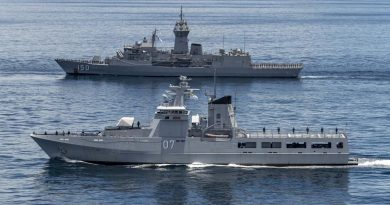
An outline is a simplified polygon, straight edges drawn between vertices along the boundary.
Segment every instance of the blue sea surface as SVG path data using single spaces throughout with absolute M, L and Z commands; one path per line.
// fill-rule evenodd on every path
M 389 204 L 390 197 L 390 2 L 386 0 L 256 0 L 232 1 L 210 0 L 167 1 L 157 0 L 146 1 L 98 0 L 70 1 L 56 0 L 0 0 L 0 204 L 237 204 Z M 244 129 L 278 128 L 288 132 L 293 127 L 302 132 L 307 126 L 318 132 L 322 126 L 331 133 L 336 127 L 348 133 L 351 154 L 359 159 L 360 165 L 349 167 L 288 167 L 281 168 L 258 166 L 195 164 L 178 166 L 164 165 L 102 166 L 69 160 L 65 161 L 51 160 L 29 136 L 33 131 L 78 130 L 97 130 L 114 123 L 123 116 L 135 116 L 144 124 L 149 123 L 164 91 L 170 83 L 178 82 L 176 78 L 121 77 L 115 76 L 67 76 L 55 62 L 54 58 L 90 58 L 95 55 L 112 56 L 117 49 L 149 35 L 156 27 L 163 42 L 157 46 L 170 48 L 173 44 L 173 25 L 178 18 L 181 4 L 191 30 L 189 37 L 191 42 L 201 43 L 206 52 L 217 52 L 219 48 L 245 48 L 256 62 L 301 62 L 306 65 L 299 79 L 255 79 L 217 78 L 218 95 L 234 95 L 238 124 Z M 191 86 L 201 89 L 198 101 L 188 101 L 188 107 L 194 113 L 206 114 L 207 99 L 202 93 L 212 90 L 212 78 L 193 78 Z

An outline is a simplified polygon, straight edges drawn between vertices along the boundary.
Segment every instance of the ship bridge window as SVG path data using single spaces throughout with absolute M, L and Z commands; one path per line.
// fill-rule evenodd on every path
M 286 146 L 288 148 L 306 148 L 306 142 L 294 142 L 290 143 L 287 143 Z
M 344 148 L 343 147 L 343 142 L 338 142 L 336 146 L 338 149 Z
M 238 148 L 256 148 L 256 142 L 238 142 Z
M 270 142 L 262 142 L 262 148 L 272 148 L 272 143 Z
M 262 148 L 281 148 L 281 142 L 262 142 Z
M 327 142 L 329 143 L 312 143 L 311 148 L 331 148 L 331 142 Z
M 281 142 L 272 142 L 272 148 L 281 148 Z

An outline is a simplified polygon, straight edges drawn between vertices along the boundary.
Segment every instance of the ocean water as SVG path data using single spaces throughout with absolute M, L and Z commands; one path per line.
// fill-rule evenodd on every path
M 208 0 L 192 1 L 158 1 L 86 0 L 82 1 L 42 0 L 0 0 L 0 204 L 7 204 L 272 204 L 388 204 L 390 196 L 390 2 L 385 0 L 289 0 L 233 1 Z M 70 160 L 64 161 L 50 160 L 28 135 L 34 131 L 53 130 L 96 130 L 115 123 L 121 116 L 135 116 L 143 123 L 148 123 L 161 99 L 161 95 L 170 83 L 177 82 L 176 78 L 155 78 L 100 76 L 66 76 L 53 59 L 58 58 L 89 58 L 95 55 L 112 55 L 125 44 L 140 40 L 157 28 L 163 41 L 159 46 L 168 47 L 173 45 L 173 25 L 179 14 L 180 4 L 191 29 L 189 41 L 202 43 L 206 52 L 215 52 L 220 48 L 244 48 L 252 54 L 253 60 L 260 62 L 302 62 L 306 65 L 299 79 L 250 79 L 218 78 L 218 95 L 230 94 L 235 96 L 238 124 L 245 129 L 277 128 L 287 131 L 293 127 L 302 131 L 308 125 L 312 131 L 323 127 L 330 132 L 337 127 L 348 132 L 352 156 L 359 158 L 360 165 L 351 167 L 294 167 L 282 168 L 255 166 L 195 164 L 178 166 L 163 165 L 111 166 L 96 165 Z M 199 100 L 187 102 L 192 112 L 205 114 L 207 98 L 202 93 L 212 90 L 212 78 L 194 78 L 190 84 L 195 88 L 200 88 Z

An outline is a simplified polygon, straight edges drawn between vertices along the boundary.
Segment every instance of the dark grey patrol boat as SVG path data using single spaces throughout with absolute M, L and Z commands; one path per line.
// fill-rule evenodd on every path
M 312 133 L 308 132 L 300 133 L 293 131 L 289 133 L 281 133 L 279 129 L 277 133 L 270 132 L 264 129 L 259 131 L 248 131 L 238 127 L 231 96 L 216 98 L 215 91 L 213 95 L 209 95 L 208 110 L 208 116 L 192 115 L 184 103 L 185 98 L 196 97 L 193 93 L 196 89 L 191 89 L 188 83 L 188 78 L 181 76 L 179 86 L 169 85 L 170 90 L 164 95 L 164 102 L 158 106 L 151 124 L 147 126 L 142 126 L 136 122 L 134 117 L 122 117 L 115 126 L 107 127 L 100 132 L 87 132 L 75 133 L 71 132 L 39 133 L 34 133 L 30 135 L 50 158 L 65 158 L 103 164 L 189 164 L 196 163 L 219 164 L 266 165 L 280 166 L 297 165 L 356 165 L 358 160 L 349 158 L 348 138 L 346 133 L 336 131 L 332 133 Z
M 99 56 L 95 56 L 90 60 L 80 60 L 56 59 L 56 61 L 67 74 L 87 74 L 110 75 L 149 76 L 177 76 L 181 75 L 192 76 L 213 76 L 214 69 L 217 69 L 218 76 L 233 77 L 283 77 L 294 78 L 298 77 L 300 72 L 303 68 L 303 64 L 299 63 L 292 64 L 286 63 L 281 64 L 275 63 L 253 63 L 248 52 L 238 49 L 227 51 L 220 49 L 218 54 L 207 54 L 202 51 L 202 45 L 197 43 L 192 43 L 189 51 L 188 40 L 189 28 L 181 10 L 180 16 L 180 20 L 176 22 L 173 32 L 175 36 L 174 48 L 171 50 L 161 50 L 156 47 L 156 40 L 159 39 L 155 29 L 150 40 L 145 37 L 142 42 L 137 42 L 133 45 L 125 46 L 123 50 L 117 51 L 115 56 L 105 58 L 104 60 Z

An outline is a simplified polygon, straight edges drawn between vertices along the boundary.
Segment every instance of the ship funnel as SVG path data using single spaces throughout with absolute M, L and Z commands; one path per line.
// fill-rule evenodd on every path
M 201 55 L 203 54 L 202 50 L 202 46 L 201 44 L 193 43 L 191 45 L 190 54 L 193 55 Z

